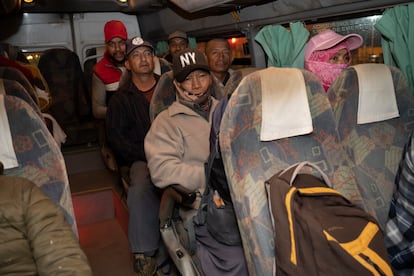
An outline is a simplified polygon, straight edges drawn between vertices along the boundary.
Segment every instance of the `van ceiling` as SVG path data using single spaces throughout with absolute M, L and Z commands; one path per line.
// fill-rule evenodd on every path
M 218 15 L 241 9 L 248 6 L 271 2 L 271 0 L 194 0 L 190 1 L 186 0 L 129 0 L 125 3 L 115 0 L 35 0 L 31 3 L 26 3 L 21 0 L 0 0 L 0 14 L 16 13 L 69 13 L 92 12 L 122 12 L 134 14 L 146 14 L 166 8 L 170 8 L 179 13 L 193 14 L 200 11 L 204 11 L 198 16 Z
M 234 11 L 238 11 L 255 6 L 261 6 L 265 4 L 271 4 L 274 9 L 279 9 L 276 13 L 285 14 L 284 10 L 289 10 L 289 13 L 298 13 L 318 9 L 324 9 L 328 7 L 350 5 L 352 4 L 359 5 L 363 8 L 381 7 L 412 1 L 396 0 L 274 0 L 276 1 L 268 0 L 126 0 L 127 2 L 123 3 L 118 0 L 35 0 L 31 3 L 26 3 L 22 0 L 0 0 L 0 15 L 4 14 L 29 13 L 71 13 L 94 12 L 123 12 L 128 14 L 143 15 L 148 15 L 166 10 L 171 10 L 183 18 L 188 19 L 192 19 L 225 14 Z

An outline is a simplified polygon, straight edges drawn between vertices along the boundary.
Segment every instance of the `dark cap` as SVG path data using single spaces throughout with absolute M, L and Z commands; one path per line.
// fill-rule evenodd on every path
M 139 47 L 140 47 L 144 46 L 150 48 L 152 52 L 154 49 L 151 43 L 142 39 L 142 38 L 137 36 L 137 37 L 132 38 L 127 40 L 126 43 L 126 56 L 127 56 L 134 50 Z
M 124 40 L 126 40 L 128 35 L 127 36 L 127 31 L 125 26 L 121 21 L 115 20 L 111 20 L 106 23 L 104 27 L 105 43 L 107 43 L 113 39 L 114 37 L 118 37 Z
M 174 32 L 170 34 L 169 33 L 168 40 L 169 41 L 174 38 L 181 38 L 185 40 L 189 39 L 187 38 L 187 34 L 184 32 L 180 31 L 176 31 Z
M 173 68 L 174 78 L 179 82 L 184 81 L 188 74 L 197 69 L 204 70 L 210 72 L 208 64 L 205 56 L 202 52 L 197 49 L 191 49 L 187 48 L 173 55 Z

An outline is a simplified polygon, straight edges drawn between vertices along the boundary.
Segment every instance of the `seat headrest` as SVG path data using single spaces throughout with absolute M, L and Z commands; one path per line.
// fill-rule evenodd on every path
M 295 68 L 282 68 L 270 67 L 259 72 L 261 81 L 262 97 L 262 120 L 260 137 L 261 141 L 267 141 L 279 139 L 311 133 L 313 129 L 312 119 L 308 99 L 304 77 L 301 71 Z
M 357 119 L 357 124 L 362 124 L 376 122 L 391 119 L 399 116 L 399 112 L 396 99 L 392 76 L 389 67 L 383 64 L 360 64 L 353 67 L 357 73 L 358 79 L 359 95 Z

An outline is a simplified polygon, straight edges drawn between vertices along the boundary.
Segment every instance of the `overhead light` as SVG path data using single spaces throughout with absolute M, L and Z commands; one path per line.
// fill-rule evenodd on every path
M 33 3 L 35 1 L 33 0 L 22 0 L 26 3 Z
M 129 0 L 117 0 L 121 3 L 125 3 Z

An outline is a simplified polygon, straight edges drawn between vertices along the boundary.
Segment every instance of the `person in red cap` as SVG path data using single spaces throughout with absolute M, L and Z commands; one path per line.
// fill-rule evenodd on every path
M 115 20 L 111 20 L 106 23 L 104 27 L 104 35 L 106 47 L 104 55 L 100 61 L 96 63 L 93 69 L 92 82 L 92 108 L 93 114 L 97 121 L 99 139 L 99 143 L 101 147 L 101 152 L 105 163 L 111 170 L 116 170 L 116 165 L 114 164 L 112 154 L 110 150 L 106 145 L 106 133 L 104 124 L 104 120 L 106 115 L 108 103 L 113 94 L 117 91 L 122 74 L 125 69 L 124 65 L 126 48 L 126 42 L 128 35 L 125 25 L 121 21 Z
M 341 35 L 331 30 L 326 30 L 312 37 L 307 43 L 305 51 L 305 69 L 309 70 L 316 74 L 320 79 L 326 92 L 334 80 L 338 77 L 341 72 L 351 64 L 351 51 L 360 47 L 363 43 L 363 39 L 360 35 L 356 34 Z
M 113 20 L 106 23 L 104 27 L 106 50 L 103 57 L 93 68 L 92 90 L 93 104 L 93 114 L 98 119 L 104 119 L 105 117 L 107 107 L 107 103 L 114 92 L 118 89 L 119 81 L 124 70 L 125 53 L 126 49 L 125 42 L 128 36 L 126 28 L 122 22 L 115 20 Z

